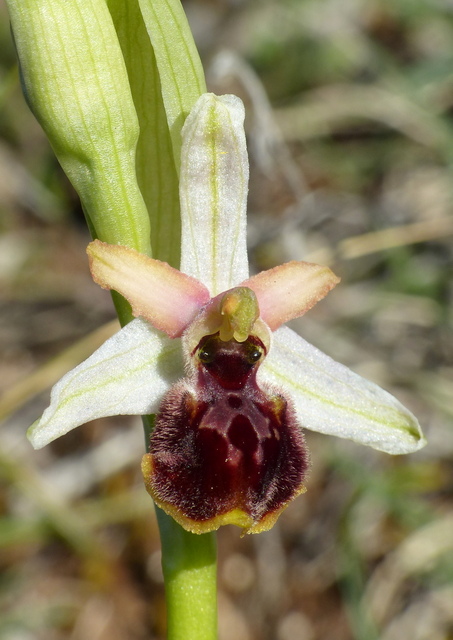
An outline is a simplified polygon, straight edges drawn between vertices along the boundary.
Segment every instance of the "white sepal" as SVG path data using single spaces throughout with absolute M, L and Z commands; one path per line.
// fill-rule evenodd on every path
M 399 401 L 375 384 L 363 378 L 318 350 L 288 328 L 283 327 L 274 333 L 272 348 L 260 370 L 261 381 L 276 385 L 292 398 L 301 427 L 326 434 L 346 438 L 391 454 L 403 454 L 416 451 L 426 444 L 417 420 Z
M 32 425 L 28 431 L 27 436 L 35 449 L 40 448 L 74 428 L 89 421 L 102 417 L 117 415 L 145 415 L 156 411 L 163 395 L 174 382 L 181 376 L 183 369 L 180 341 L 169 339 L 140 318 L 134 320 L 104 343 L 93 355 L 65 375 L 52 389 L 50 406 L 46 409 L 41 418 Z
M 203 93 L 190 113 L 182 130 L 183 142 L 181 156 L 180 193 L 182 236 L 181 271 L 196 278 L 205 284 L 213 296 L 233 287 L 248 277 L 248 266 L 246 246 L 246 212 L 249 170 L 244 129 L 244 108 L 240 99 L 233 95 L 218 96 Z

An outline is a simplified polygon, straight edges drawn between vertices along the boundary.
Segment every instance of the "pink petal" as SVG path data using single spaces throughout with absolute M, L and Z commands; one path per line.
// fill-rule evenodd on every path
M 241 285 L 251 288 L 255 293 L 258 299 L 261 317 L 273 331 L 286 322 L 302 315 L 312 307 L 328 293 L 340 280 L 328 267 L 306 262 L 299 262 L 293 261 L 268 270 L 264 271 L 241 283 Z
M 193 320 L 202 306 L 210 300 L 210 295 L 206 287 L 195 279 L 182 273 L 163 262 L 152 259 L 132 249 L 118 245 L 110 245 L 95 239 L 87 248 L 92 276 L 95 282 L 105 289 L 113 289 L 125 297 L 131 305 L 134 316 L 141 316 L 158 329 L 163 331 L 172 338 L 180 336 L 184 330 Z

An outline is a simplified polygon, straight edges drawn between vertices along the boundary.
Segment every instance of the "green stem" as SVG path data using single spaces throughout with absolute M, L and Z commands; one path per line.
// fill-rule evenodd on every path
M 169 516 L 156 506 L 156 512 L 162 543 L 162 563 L 166 593 L 168 630 L 167 635 L 168 640 L 215 640 L 217 636 L 217 600 L 216 577 L 216 544 L 215 533 L 198 535 L 187 532 Z
M 165 585 L 167 609 L 167 640 L 216 640 L 217 635 L 216 537 L 214 532 L 200 535 L 189 533 L 159 508 L 155 507 L 162 545 L 162 563 Z M 154 421 L 152 416 L 144 416 L 143 419 L 147 448 Z

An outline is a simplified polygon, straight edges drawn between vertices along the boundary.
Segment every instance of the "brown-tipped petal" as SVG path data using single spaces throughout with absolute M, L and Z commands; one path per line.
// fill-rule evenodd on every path
M 268 270 L 264 271 L 243 282 L 241 286 L 248 287 L 254 291 L 258 299 L 261 317 L 273 331 L 288 321 L 304 314 L 328 293 L 340 280 L 328 267 L 306 262 L 299 262 L 293 261 Z
M 132 249 L 118 245 L 110 245 L 95 239 L 87 248 L 92 276 L 95 282 L 103 288 L 115 290 L 126 298 L 132 307 L 133 315 L 142 317 L 172 338 L 178 337 L 193 320 L 202 306 L 211 299 L 207 288 L 197 280 L 180 272 L 164 262 L 152 259 Z

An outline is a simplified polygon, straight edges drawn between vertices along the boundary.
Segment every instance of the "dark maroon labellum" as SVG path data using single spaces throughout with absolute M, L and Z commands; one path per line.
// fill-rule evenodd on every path
M 144 459 L 143 467 L 147 488 L 157 503 L 187 529 L 199 533 L 215 529 L 222 524 L 237 524 L 249 532 L 257 532 L 270 528 L 289 501 L 304 490 L 302 483 L 308 467 L 308 456 L 300 428 L 296 422 L 291 406 L 280 392 L 258 385 L 256 377 L 259 366 L 265 355 L 265 348 L 258 338 L 251 336 L 242 344 L 234 340 L 224 342 L 216 335 L 204 337 L 197 348 L 198 370 L 194 379 L 180 381 L 165 396 L 151 437 L 150 452 Z

